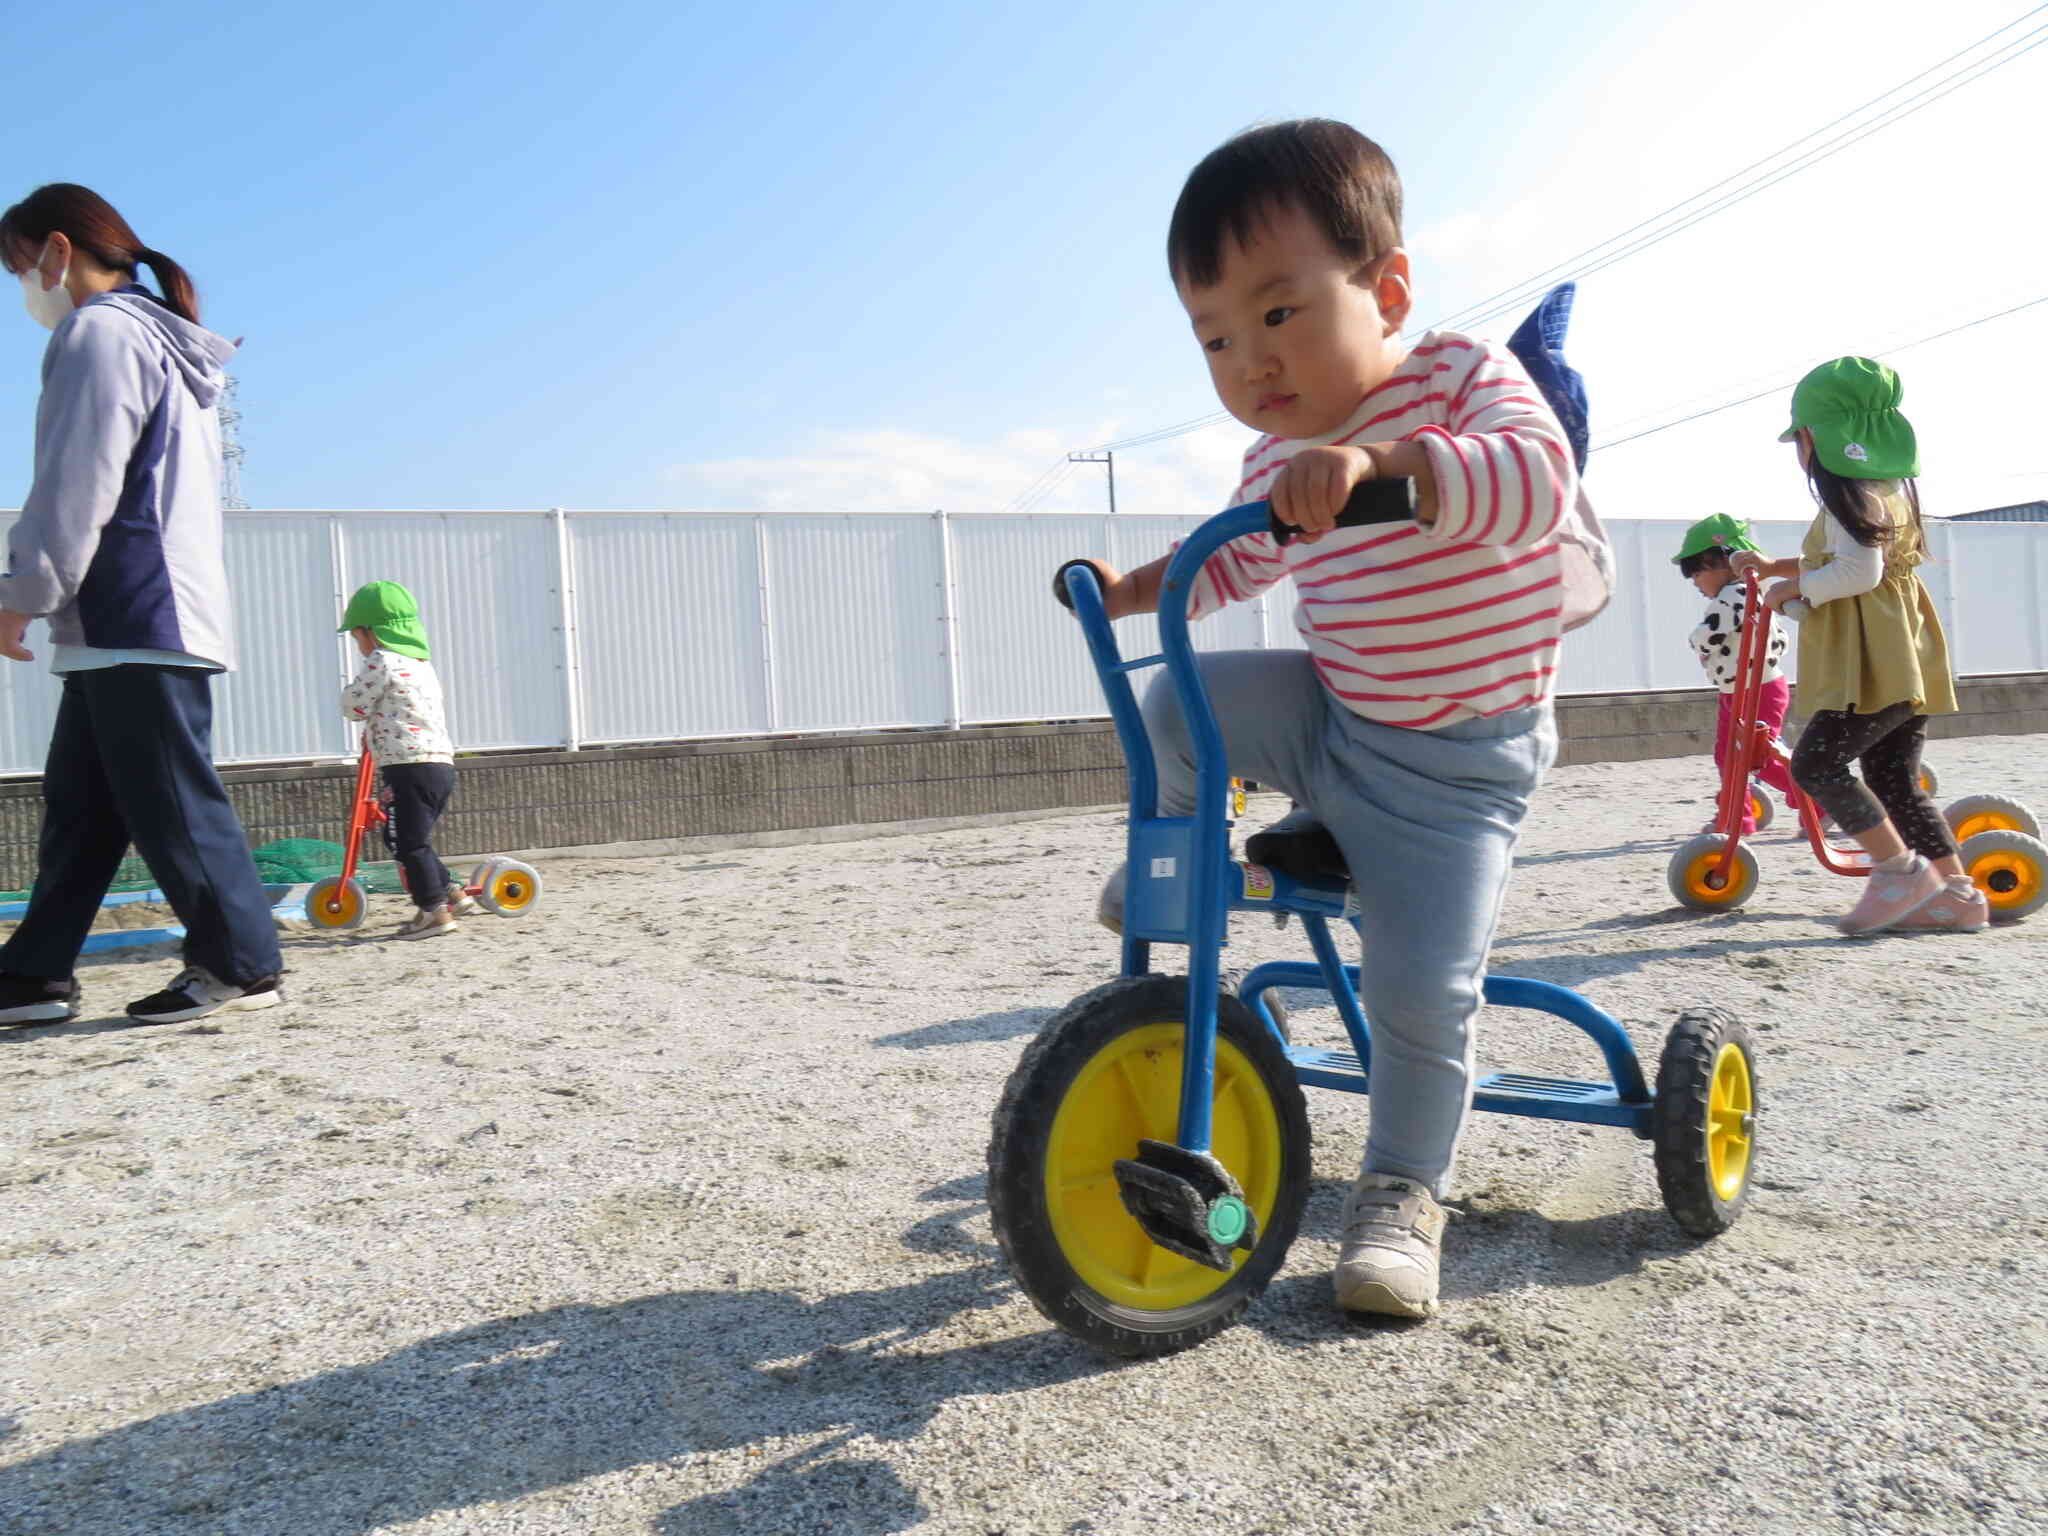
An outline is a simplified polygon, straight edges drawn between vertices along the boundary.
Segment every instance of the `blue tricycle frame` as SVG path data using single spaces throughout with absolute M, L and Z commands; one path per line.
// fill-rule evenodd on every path
M 1128 870 L 1122 974 L 1146 975 L 1154 941 L 1187 945 L 1191 998 L 1178 1141 L 1187 1151 L 1208 1152 L 1217 984 L 1230 912 L 1288 913 L 1302 921 L 1316 963 L 1272 962 L 1247 974 L 1238 990 L 1268 1027 L 1278 1032 L 1263 994 L 1275 987 L 1325 989 L 1333 998 L 1352 1046 L 1349 1052 L 1286 1047 L 1303 1082 L 1344 1091 L 1368 1092 L 1371 1034 L 1357 995 L 1358 971 L 1340 960 L 1327 924 L 1347 916 L 1348 887 L 1341 882 L 1300 882 L 1284 872 L 1233 862 L 1225 813 L 1229 777 L 1223 741 L 1198 670 L 1186 611 L 1192 586 L 1209 556 L 1234 539 L 1267 531 L 1270 510 L 1263 500 L 1229 510 L 1202 525 L 1177 549 L 1165 572 L 1158 618 L 1161 654 L 1124 661 L 1092 571 L 1075 567 L 1064 577 L 1106 696 L 1129 771 Z M 1569 1021 L 1591 1037 L 1605 1058 L 1610 1081 L 1586 1082 L 1509 1073 L 1493 1073 L 1476 1084 L 1473 1107 L 1494 1112 L 1621 1126 L 1649 1139 L 1653 1100 L 1636 1052 L 1623 1026 L 1573 990 L 1538 980 L 1488 976 L 1483 996 L 1489 1005 L 1539 1010 Z M 1156 758 L 1141 719 L 1131 673 L 1164 663 L 1187 721 L 1197 763 L 1199 815 L 1181 818 L 1158 815 Z
M 1358 968 L 1343 963 L 1328 924 L 1356 915 L 1348 883 L 1235 862 L 1230 851 L 1229 764 L 1189 637 L 1188 596 L 1207 558 L 1230 541 L 1269 529 L 1269 504 L 1261 500 L 1224 511 L 1190 533 L 1166 565 L 1158 609 L 1159 654 L 1123 659 L 1091 564 L 1072 560 L 1057 575 L 1085 636 L 1127 762 L 1129 794 L 1121 975 L 1055 1015 L 1016 1067 L 999 1108 L 989 1154 L 995 1231 L 1023 1288 L 1054 1322 L 1114 1354 L 1159 1354 L 1200 1341 L 1232 1322 L 1277 1269 L 1282 1252 L 1266 1252 L 1252 1274 L 1246 1260 L 1268 1237 L 1285 1250 L 1307 1195 L 1307 1129 L 1298 1084 L 1368 1092 L 1372 1034 L 1358 997 Z M 1488 1005 L 1545 1012 L 1583 1030 L 1605 1059 L 1605 1082 L 1494 1071 L 1474 1085 L 1477 1110 L 1624 1128 L 1654 1143 L 1659 1182 L 1672 1215 L 1694 1236 L 1711 1236 L 1731 1225 L 1747 1197 L 1756 1126 L 1756 1076 L 1748 1031 L 1718 1009 L 1684 1012 L 1669 1034 L 1654 1090 L 1623 1025 L 1575 991 L 1544 981 L 1489 975 L 1483 989 Z M 1133 1100 L 1181 1031 L 1174 1139 L 1142 1134 L 1113 1162 L 1117 1201 L 1147 1241 L 1182 1261 L 1173 1284 L 1154 1283 L 1156 1254 L 1125 1259 L 1099 1163 L 1118 1148 L 1077 1159 L 1061 1149 L 1125 1128 L 1080 1125 L 1075 1117 L 1122 1101 L 1091 1087 L 1092 1062 L 1118 1062 Z M 1232 1061 L 1262 1078 L 1249 1134 L 1296 1145 L 1266 1158 L 1283 1169 L 1265 1178 L 1267 1232 L 1215 1147 L 1219 1010 L 1237 1008 Z M 1179 818 L 1159 815 L 1157 767 L 1131 674 L 1163 663 L 1183 709 L 1197 762 L 1197 814 Z M 1315 962 L 1268 962 L 1248 972 L 1232 997 L 1221 988 L 1221 953 L 1231 913 L 1286 914 L 1302 922 Z M 1326 990 L 1346 1027 L 1349 1051 L 1291 1044 L 1266 996 L 1276 987 Z M 1186 985 L 1152 973 L 1154 944 L 1186 946 Z M 1086 1188 L 1096 1205 L 1062 1220 L 1066 1191 Z M 1118 1053 L 1117 1039 L 1141 1039 L 1143 1050 Z M 1168 999 L 1182 1017 L 1161 1034 Z

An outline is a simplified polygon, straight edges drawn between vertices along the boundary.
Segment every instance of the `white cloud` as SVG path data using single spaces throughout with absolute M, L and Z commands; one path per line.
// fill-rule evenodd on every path
M 997 512 L 1010 507 L 1055 469 L 1056 483 L 1030 503 L 1032 511 L 1100 513 L 1107 507 L 1107 471 L 1097 463 L 1066 464 L 1064 454 L 1080 445 L 1108 440 L 1132 424 L 1110 421 L 1069 428 L 1023 428 L 983 442 L 889 427 L 817 435 L 788 455 L 700 461 L 671 467 L 666 478 L 697 505 L 736 510 L 872 512 L 924 511 Z M 1118 511 L 1137 513 L 1200 513 L 1221 509 L 1249 435 L 1232 422 L 1118 454 L 1114 457 Z

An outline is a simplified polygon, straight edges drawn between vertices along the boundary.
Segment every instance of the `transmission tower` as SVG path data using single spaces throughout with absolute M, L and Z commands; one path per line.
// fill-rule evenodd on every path
M 218 408 L 222 449 L 221 502 L 224 510 L 247 509 L 248 505 L 241 492 L 240 471 L 244 455 L 239 432 L 241 413 L 237 405 L 237 381 L 233 375 L 228 375 Z

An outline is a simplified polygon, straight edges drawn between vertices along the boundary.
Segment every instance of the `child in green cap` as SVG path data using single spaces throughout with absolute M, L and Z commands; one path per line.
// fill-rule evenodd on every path
M 1838 925 L 1849 935 L 1900 929 L 1980 930 L 1988 924 L 1988 904 L 1965 875 L 1950 828 L 1919 782 L 1927 716 L 1957 710 L 1945 638 L 1930 596 L 1917 572 L 1926 550 L 1917 492 L 1917 446 L 1912 427 L 1899 409 L 1902 387 L 1894 371 L 1869 358 L 1843 357 L 1815 368 L 1794 389 L 1791 424 L 1780 440 L 1793 442 L 1819 509 L 1798 557 L 1770 560 L 1760 553 L 1740 552 L 1730 558 L 1737 575 L 1751 569 L 1776 581 L 1763 596 L 1775 612 L 1797 597 L 1812 610 L 1802 622 L 1797 691 L 1808 721 L 1791 762 L 1793 778 L 1871 857 L 1872 869 L 1858 902 Z M 1861 762 L 1863 782 L 1849 772 L 1853 760 Z
M 1688 529 L 1674 563 L 1709 602 L 1707 613 L 1689 637 L 1706 675 L 1719 692 L 1714 758 L 1717 768 L 1724 767 L 1733 739 L 1733 703 L 1743 626 L 1749 615 L 1744 585 L 1735 577 L 1729 558 L 1738 551 L 1757 551 L 1746 523 L 1724 513 L 1697 521 Z M 1787 642 L 1784 624 L 1773 624 L 1758 703 L 1758 717 L 1775 739 L 1780 734 L 1789 703 L 1791 690 L 1780 663 Z M 1789 797 L 1793 783 L 1785 768 L 1774 759 L 1759 769 L 1758 778 Z M 1751 836 L 1757 829 L 1747 796 L 1743 801 L 1742 835 Z
M 364 660 L 341 696 L 344 717 L 364 724 L 368 746 L 383 777 L 394 850 L 417 910 L 395 937 L 416 940 L 455 932 L 457 914 L 476 909 L 431 846 L 431 834 L 454 792 L 453 746 L 446 726 L 443 696 L 415 599 L 403 585 L 389 581 L 373 581 L 357 589 L 347 607 L 339 630 L 351 633 Z

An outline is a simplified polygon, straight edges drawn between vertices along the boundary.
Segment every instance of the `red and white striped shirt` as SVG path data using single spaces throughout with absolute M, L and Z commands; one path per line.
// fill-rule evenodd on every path
M 1302 447 L 1413 439 L 1427 452 L 1435 475 L 1437 519 L 1332 531 L 1313 544 L 1295 540 L 1280 547 L 1265 533 L 1234 541 L 1210 557 L 1193 589 L 1189 615 L 1196 618 L 1292 575 L 1298 591 L 1297 625 L 1326 687 L 1349 709 L 1377 723 L 1427 729 L 1538 703 L 1552 692 L 1562 626 L 1562 564 L 1557 535 L 1577 497 L 1574 461 L 1560 425 L 1519 363 L 1504 348 L 1452 332 L 1431 332 L 1338 430 L 1316 439 L 1261 438 L 1249 451 L 1232 505 L 1263 498 L 1280 468 Z

